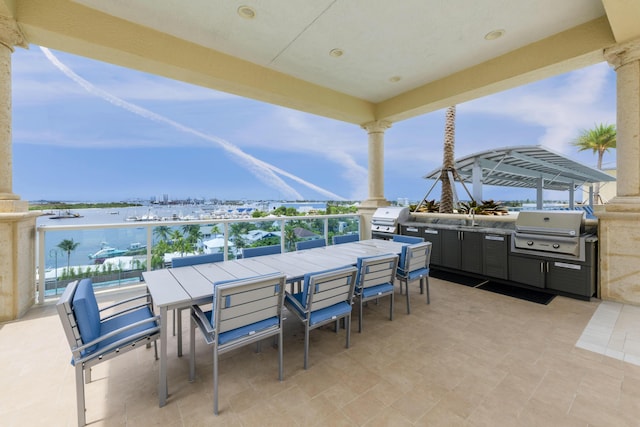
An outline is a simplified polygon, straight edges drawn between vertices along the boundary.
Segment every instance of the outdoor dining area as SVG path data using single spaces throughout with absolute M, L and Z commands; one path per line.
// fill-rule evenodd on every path
M 66 295 L 54 304 L 35 307 L 20 321 L 4 324 L 0 331 L 2 378 L 14 385 L 12 393 L 3 392 L 3 425 L 219 425 L 532 425 L 636 425 L 640 399 L 640 366 L 575 346 L 598 307 L 598 301 L 581 301 L 558 296 L 548 305 L 535 304 L 435 278 L 416 277 L 400 292 L 398 269 L 406 268 L 408 248 L 430 245 L 372 239 L 278 254 L 182 266 L 145 273 L 146 285 L 133 290 L 95 294 L 96 304 L 101 307 L 135 297 L 143 301 L 137 310 L 147 310 L 149 327 L 136 329 L 135 347 L 122 345 L 117 352 L 108 350 L 108 343 L 92 345 L 106 351 L 100 361 L 91 356 L 91 343 L 73 352 L 75 367 L 69 363 L 69 344 L 60 321 Z M 346 299 L 338 290 L 346 285 L 348 308 L 342 312 L 332 304 L 335 298 Z M 87 282 L 79 282 L 74 290 L 87 301 Z M 370 293 L 360 275 L 372 271 Z M 174 336 L 172 329 L 172 311 L 181 318 Z M 254 326 L 242 330 L 238 322 Z M 361 319 L 358 326 L 348 320 Z M 78 414 L 76 406 L 87 408 Z

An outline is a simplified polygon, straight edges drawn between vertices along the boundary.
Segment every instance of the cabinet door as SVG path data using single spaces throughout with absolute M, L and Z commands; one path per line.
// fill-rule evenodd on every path
M 441 265 L 449 268 L 460 269 L 461 265 L 461 259 L 459 233 L 459 230 L 441 230 L 442 241 L 441 254 Z
M 587 266 L 576 263 L 553 261 L 548 261 L 549 266 L 549 270 L 547 274 L 546 283 L 547 288 L 565 292 L 586 297 L 591 297 L 595 292 L 595 282 L 591 278 L 591 268 Z
M 508 279 L 508 245 L 509 243 L 508 236 L 503 235 L 485 234 L 483 240 L 484 275 L 502 279 Z
M 545 288 L 546 263 L 545 261 L 538 259 L 523 257 L 516 255 L 509 255 L 509 280 L 541 288 Z
M 464 271 L 479 274 L 483 274 L 483 253 L 482 240 L 483 234 L 479 232 L 462 231 L 460 232 L 461 268 Z
M 432 244 L 430 263 L 432 265 L 442 265 L 442 255 L 441 230 L 428 228 L 424 228 L 422 237 L 423 237 L 425 241 L 431 242 Z

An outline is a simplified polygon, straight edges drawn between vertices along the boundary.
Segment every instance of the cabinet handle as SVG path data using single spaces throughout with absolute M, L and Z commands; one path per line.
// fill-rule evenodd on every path
M 544 273 L 544 262 L 540 262 L 540 272 L 543 273 Z
M 549 262 L 544 263 L 546 264 L 546 272 L 549 273 Z

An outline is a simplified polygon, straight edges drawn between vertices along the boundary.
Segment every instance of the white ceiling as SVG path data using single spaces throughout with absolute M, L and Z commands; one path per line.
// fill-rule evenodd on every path
M 75 0 L 75 2 L 102 12 L 256 64 L 305 81 L 371 102 L 380 102 L 548 37 L 603 16 L 605 12 L 601 0 L 311 0 L 246 0 Z M 254 19 L 241 18 L 236 11 L 241 4 L 252 7 L 256 14 Z M 506 30 L 504 36 L 492 41 L 485 40 L 484 35 L 496 29 Z M 328 55 L 333 48 L 343 49 L 344 55 L 338 58 Z M 394 76 L 402 77 L 397 83 L 389 81 Z

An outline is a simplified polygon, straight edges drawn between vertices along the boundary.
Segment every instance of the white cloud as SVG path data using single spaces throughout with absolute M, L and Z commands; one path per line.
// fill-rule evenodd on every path
M 577 137 L 581 129 L 588 129 L 599 123 L 615 123 L 615 109 L 610 109 L 601 102 L 607 88 L 607 82 L 613 72 L 605 62 L 593 66 L 572 72 L 554 79 L 550 79 L 459 105 L 459 111 L 467 113 L 480 113 L 496 115 L 544 128 L 544 132 L 538 143 L 561 153 L 570 151 L 570 142 Z

